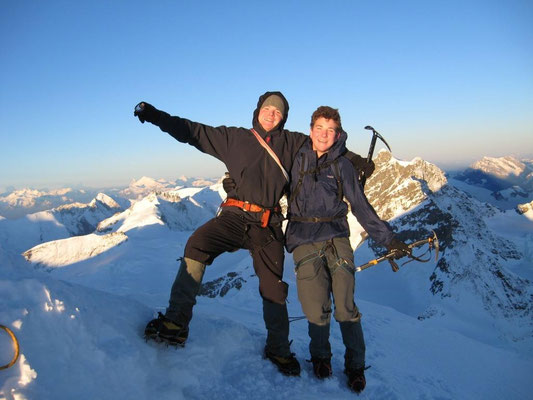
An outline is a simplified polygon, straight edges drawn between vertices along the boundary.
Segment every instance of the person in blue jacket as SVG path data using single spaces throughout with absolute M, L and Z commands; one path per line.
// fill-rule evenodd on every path
M 361 315 L 354 301 L 355 273 L 353 250 L 349 241 L 350 232 L 347 220 L 348 205 L 344 200 L 348 201 L 352 212 L 368 234 L 380 245 L 386 246 L 390 251 L 396 250 L 399 257 L 410 253 L 410 248 L 404 243 L 396 239 L 388 223 L 381 220 L 366 198 L 362 188 L 358 183 L 356 171 L 348 159 L 341 155 L 346 151 L 345 144 L 348 135 L 343 131 L 338 110 L 322 105 L 312 115 L 311 122 L 310 139 L 300 148 L 291 170 L 291 194 L 289 200 L 288 223 L 286 231 L 286 249 L 293 253 L 297 282 L 298 296 L 308 322 L 309 346 L 314 373 L 320 380 L 332 375 L 329 336 L 333 297 L 335 307 L 334 317 L 339 323 L 345 349 L 345 373 L 348 377 L 348 386 L 357 393 L 361 392 L 367 383 L 364 375 L 365 365 L 365 345 L 361 323 Z

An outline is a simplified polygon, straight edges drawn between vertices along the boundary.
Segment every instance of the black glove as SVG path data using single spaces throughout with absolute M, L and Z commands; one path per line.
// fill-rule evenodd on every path
M 226 193 L 230 193 L 231 191 L 235 190 L 236 186 L 236 184 L 234 180 L 230 177 L 229 173 L 226 173 L 225 175 L 226 177 L 222 180 L 222 184 L 223 188 Z
M 138 117 L 141 123 L 143 123 L 146 121 L 156 125 L 158 124 L 160 118 L 161 112 L 150 104 L 145 102 L 139 102 L 135 107 L 134 112 L 134 116 Z
M 405 243 L 395 238 L 393 238 L 389 244 L 386 247 L 389 253 L 394 252 L 395 254 L 393 258 L 394 259 L 399 259 L 407 255 L 411 255 L 412 253 L 412 249 Z
M 375 165 L 372 160 L 368 161 L 364 158 L 359 155 L 348 150 L 344 155 L 352 164 L 354 168 L 358 172 L 358 176 L 360 176 L 362 172 L 366 178 L 371 176 L 375 169 Z

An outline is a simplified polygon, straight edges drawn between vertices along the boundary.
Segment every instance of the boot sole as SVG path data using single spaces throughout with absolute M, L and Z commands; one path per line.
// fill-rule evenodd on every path
M 290 376 L 299 377 L 301 372 L 301 370 L 290 370 L 284 369 L 282 365 L 281 365 L 273 359 L 269 357 L 265 354 L 263 354 L 263 359 L 265 359 L 272 363 L 275 367 L 276 366 L 280 373 L 281 373 L 286 376 Z
M 177 340 L 172 338 L 168 338 L 160 335 L 156 333 L 145 333 L 144 338 L 147 343 L 149 340 L 153 341 L 157 343 L 162 343 L 168 345 L 166 346 L 180 347 L 184 347 L 186 339 L 181 340 Z

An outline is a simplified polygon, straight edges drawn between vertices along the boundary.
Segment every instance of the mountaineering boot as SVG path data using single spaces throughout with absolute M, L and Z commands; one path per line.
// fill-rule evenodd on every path
M 363 391 L 366 385 L 366 381 L 364 373 L 365 367 L 350 369 L 345 369 L 344 373 L 348 376 L 347 383 L 350 389 L 358 394 Z
M 275 303 L 263 298 L 263 315 L 267 332 L 267 336 L 266 345 L 264 351 L 264 357 L 277 366 L 281 373 L 290 376 L 299 376 L 300 372 L 300 365 L 298 361 L 290 351 L 289 334 L 289 325 L 288 314 L 286 304 L 281 304 Z
M 158 318 L 154 319 L 148 323 L 145 329 L 145 338 L 154 340 L 158 342 L 164 342 L 173 345 L 184 346 L 186 340 L 188 336 L 188 326 L 181 326 L 168 318 L 161 313 L 158 313 Z
M 330 377 L 332 374 L 331 358 L 318 358 L 312 357 L 311 361 L 313 365 L 313 371 L 315 375 L 318 379 L 324 379 Z
M 300 365 L 298 361 L 295 357 L 295 353 L 291 353 L 285 357 L 277 355 L 271 352 L 265 346 L 264 353 L 264 357 L 276 365 L 280 372 L 285 375 L 290 376 L 300 376 Z

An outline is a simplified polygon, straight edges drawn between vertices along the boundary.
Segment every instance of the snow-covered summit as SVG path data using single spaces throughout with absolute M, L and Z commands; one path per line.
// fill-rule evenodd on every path
M 106 232 L 113 231 L 124 232 L 149 226 L 165 226 L 171 229 L 184 231 L 193 229 L 214 216 L 220 199 L 219 193 L 210 188 L 196 189 L 180 189 L 172 191 L 155 191 L 135 203 L 128 209 L 121 213 L 100 222 L 97 228 L 99 232 Z
M 36 198 L 47 195 L 49 193 L 38 190 L 26 188 L 27 189 L 16 190 L 3 197 L 0 197 L 0 201 L 10 206 L 15 206 L 24 207 L 28 208 L 34 206 L 36 202 Z
M 20 218 L 25 215 L 51 209 L 59 206 L 76 202 L 84 203 L 89 201 L 94 197 L 97 192 L 82 189 L 76 190 L 70 188 L 66 188 L 51 190 L 40 190 L 27 188 L 25 189 L 15 190 L 0 197 L 0 214 L 7 218 L 12 219 Z
M 178 186 L 191 187 L 202 187 L 209 186 L 214 184 L 219 180 L 215 179 L 211 179 L 194 177 L 186 177 L 185 175 L 181 175 L 176 181 L 176 185 Z
M 99 222 L 123 210 L 112 198 L 100 192 L 93 200 L 88 203 L 75 202 L 47 210 L 29 214 L 17 219 L 10 220 L 4 219 L 0 220 L 0 237 L 19 253 L 39 244 L 50 241 L 75 236 L 84 235 L 95 231 Z
M 477 161 L 471 165 L 471 169 L 475 169 L 500 178 L 505 179 L 511 176 L 518 177 L 527 169 L 526 165 L 519 160 L 512 156 L 498 157 L 499 158 L 484 156 L 481 160 Z
M 517 187 L 515 191 L 522 192 L 533 192 L 533 161 L 524 159 L 520 160 L 512 156 L 498 157 L 484 157 L 480 160 L 474 163 L 467 169 L 458 174 L 454 177 L 471 185 L 476 185 L 490 190 L 496 193 L 496 199 L 501 191 L 513 186 Z M 502 194 L 500 195 L 506 197 Z
M 131 199 L 140 199 L 155 191 L 161 191 L 170 190 L 176 187 L 172 182 L 167 181 L 163 179 L 156 180 L 149 177 L 144 176 L 137 180 L 132 180 L 127 188 L 119 192 L 120 195 L 126 198 Z
M 380 217 L 387 220 L 406 212 L 424 201 L 429 193 L 439 191 L 447 182 L 444 172 L 434 165 L 417 157 L 410 162 L 397 160 L 387 150 L 381 150 L 375 159 L 376 170 L 369 178 L 365 187 L 365 193 L 373 207 L 377 210 Z
M 27 260 L 36 266 L 42 266 L 48 269 L 52 268 L 56 268 L 72 264 L 95 257 L 104 252 L 114 248 L 129 238 L 123 232 L 114 232 L 106 235 L 101 235 L 91 234 L 77 237 L 73 237 L 44 243 L 26 251 L 22 254 Z
M 99 203 L 100 204 L 105 207 L 107 207 L 110 209 L 120 209 L 121 207 L 114 199 L 107 195 L 103 193 L 98 193 L 98 195 L 89 203 L 89 207 L 97 207 Z

